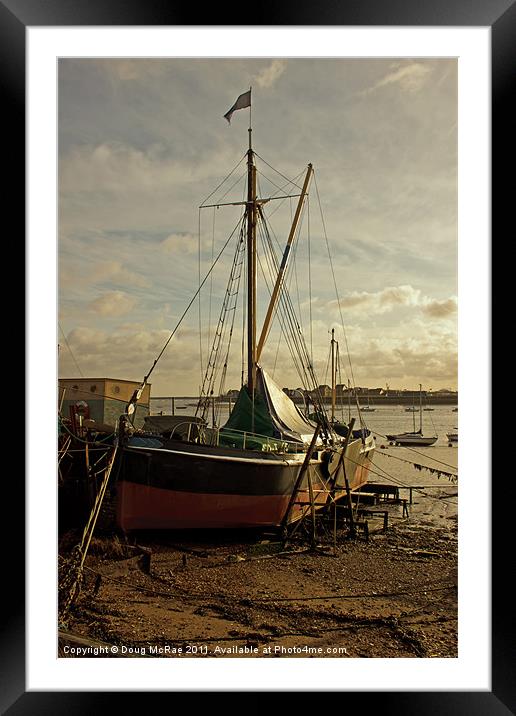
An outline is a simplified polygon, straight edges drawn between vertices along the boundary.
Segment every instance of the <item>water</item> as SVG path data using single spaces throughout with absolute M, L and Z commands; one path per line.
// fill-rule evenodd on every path
M 378 444 L 388 443 L 383 436 L 392 433 L 408 432 L 413 430 L 414 420 L 417 431 L 419 427 L 419 412 L 413 414 L 404 410 L 408 406 L 395 405 L 376 407 L 374 412 L 362 412 L 362 419 L 367 427 L 375 433 Z M 453 411 L 454 405 L 434 406 L 433 411 L 423 411 L 423 435 L 428 436 L 438 435 L 438 441 L 432 446 L 418 449 L 425 451 L 448 445 L 447 432 L 457 432 L 458 422 L 458 413 Z M 194 397 L 181 397 L 174 399 L 176 415 L 194 415 L 198 399 Z M 165 416 L 172 414 L 172 398 L 158 399 L 151 398 L 150 405 L 152 415 L 162 412 Z M 225 401 L 216 406 L 220 411 L 219 425 L 223 425 L 229 414 L 229 403 Z M 338 407 L 336 413 L 337 419 L 347 422 L 349 417 L 348 406 Z M 351 417 L 355 419 L 357 429 L 360 425 L 356 409 L 351 408 Z M 328 412 L 331 406 L 327 405 Z

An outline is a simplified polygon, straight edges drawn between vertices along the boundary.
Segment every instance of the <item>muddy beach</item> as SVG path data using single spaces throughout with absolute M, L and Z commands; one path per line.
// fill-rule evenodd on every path
M 388 527 L 384 531 L 382 519 L 371 517 L 369 538 L 361 533 L 351 540 L 346 526 L 319 525 L 317 549 L 311 548 L 305 527 L 285 546 L 272 534 L 133 534 L 99 533 L 94 537 L 87 557 L 82 591 L 60 628 L 59 656 L 67 658 L 108 657 L 169 658 L 419 658 L 457 658 L 457 483 L 435 472 L 436 466 L 446 472 L 456 465 L 457 449 L 437 448 L 421 457 L 399 448 L 378 449 L 372 479 L 396 480 L 399 485 L 417 485 L 406 513 L 400 504 L 381 505 L 388 511 Z M 61 537 L 60 555 L 65 558 L 76 541 L 78 533 L 67 533 Z M 424 469 L 413 469 L 415 459 Z

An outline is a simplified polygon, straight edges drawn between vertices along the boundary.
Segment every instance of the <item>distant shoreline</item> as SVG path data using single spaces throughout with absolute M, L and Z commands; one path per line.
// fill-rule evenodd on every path
M 378 407 L 390 405 L 411 405 L 419 406 L 419 395 L 413 396 L 379 396 L 375 395 L 374 397 L 369 396 L 369 403 L 370 407 Z M 423 400 L 423 407 L 443 405 L 458 405 L 458 394 L 452 394 L 450 395 L 425 397 Z M 172 399 L 181 401 L 185 400 L 195 402 L 199 400 L 198 396 L 160 396 L 154 397 L 150 396 L 150 401 L 171 401 Z M 235 402 L 235 396 L 228 396 L 215 397 L 216 402 L 228 402 L 231 397 L 231 403 Z M 337 397 L 337 405 L 348 405 L 348 399 L 346 395 L 344 398 Z M 367 405 L 368 395 L 360 395 L 359 400 L 361 406 Z M 303 401 L 299 395 L 291 396 L 291 400 L 302 405 Z M 327 404 L 331 403 L 330 397 L 323 400 Z M 351 404 L 355 405 L 355 399 L 351 399 Z

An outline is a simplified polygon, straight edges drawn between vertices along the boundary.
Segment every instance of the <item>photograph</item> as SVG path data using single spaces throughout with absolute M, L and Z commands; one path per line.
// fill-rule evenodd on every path
M 457 282 L 458 58 L 65 58 L 58 60 L 58 415 L 59 657 L 282 658 L 457 658 L 458 472 L 458 289 Z
M 340 692 L 399 715 L 444 713 L 504 716 L 514 705 L 513 653 L 506 627 L 509 592 L 499 590 L 507 525 L 501 514 L 491 467 L 491 253 L 510 202 L 499 173 L 511 157 L 507 105 L 513 61 L 514 9 L 504 0 L 495 8 L 438 0 L 425 5 L 302 8 L 289 19 L 286 6 L 273 11 L 269 25 L 223 24 L 227 13 L 208 25 L 189 24 L 191 12 L 153 3 L 51 3 L 43 7 L 31 0 L 0 2 L 0 65 L 9 113 L 5 163 L 12 168 L 7 215 L 26 215 L 26 480 L 7 483 L 8 505 L 23 534 L 5 549 L 8 620 L 0 653 L 1 713 L 91 713 L 129 691 L 128 712 L 157 707 L 146 700 L 176 692 Z

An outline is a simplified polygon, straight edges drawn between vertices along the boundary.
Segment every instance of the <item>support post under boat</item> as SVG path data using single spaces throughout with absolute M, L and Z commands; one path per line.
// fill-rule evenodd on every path
M 349 518 L 350 532 L 351 536 L 354 536 L 356 531 L 355 528 L 353 514 L 353 506 L 350 487 L 346 472 L 344 460 L 347 449 L 354 426 L 355 422 L 355 418 L 352 418 L 348 426 L 348 430 L 339 460 L 335 474 L 335 481 L 337 478 L 338 472 L 341 466 L 343 470 L 349 514 Z
M 321 424 L 317 423 L 312 439 L 306 454 L 290 498 L 289 504 L 282 521 L 281 528 L 285 529 L 289 523 L 289 522 L 293 507 L 296 502 L 297 495 L 305 473 L 308 468 L 312 456 L 321 430 Z

